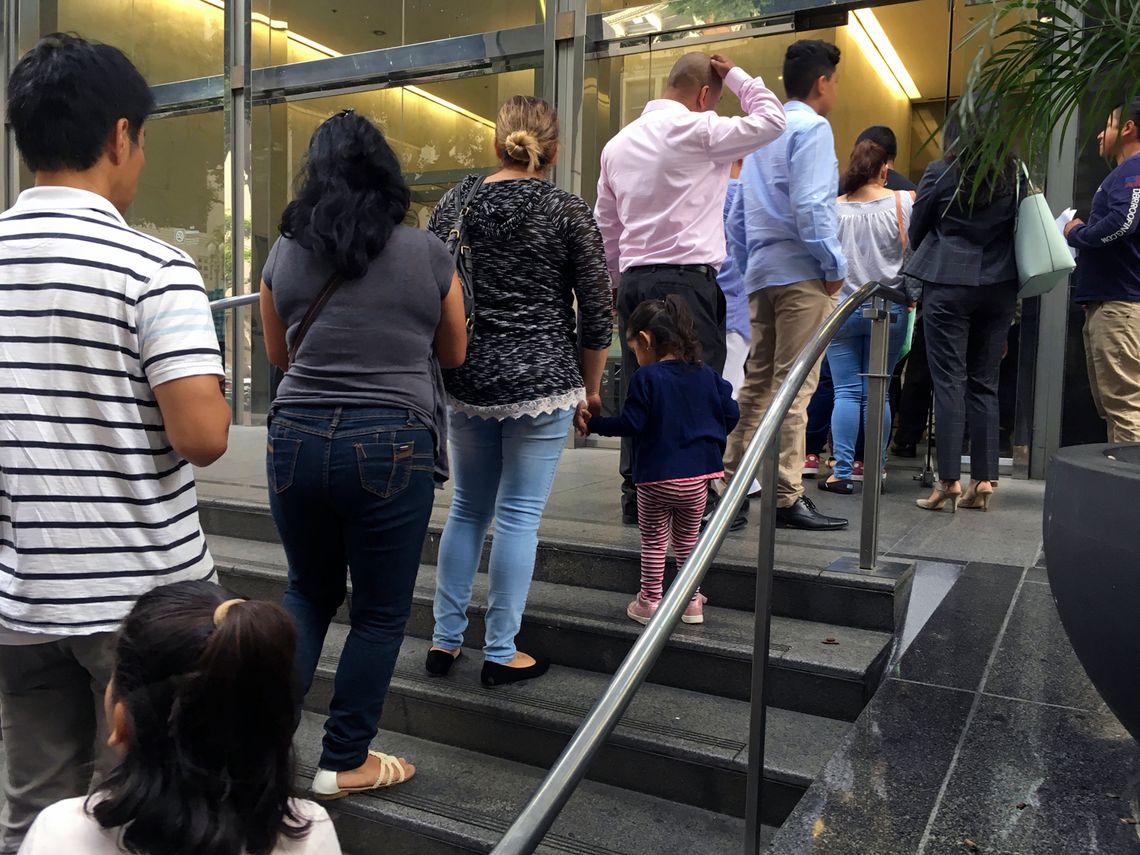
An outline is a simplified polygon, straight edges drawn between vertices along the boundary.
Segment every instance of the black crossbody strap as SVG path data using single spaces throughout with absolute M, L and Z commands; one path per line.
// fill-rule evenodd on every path
M 327 281 L 306 313 L 301 322 L 288 353 L 288 361 L 290 365 L 295 361 L 296 355 L 307 333 L 332 295 L 343 281 L 343 276 L 338 272 L 334 272 Z

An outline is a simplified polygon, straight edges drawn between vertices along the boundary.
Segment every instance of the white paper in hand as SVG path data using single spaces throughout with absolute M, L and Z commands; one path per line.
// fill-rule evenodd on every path
M 1056 219 L 1057 226 L 1060 231 L 1064 235 L 1065 226 L 1075 218 L 1076 209 L 1071 207 L 1065 209 Z M 1075 260 L 1077 256 L 1077 250 L 1070 245 L 1069 248 Z

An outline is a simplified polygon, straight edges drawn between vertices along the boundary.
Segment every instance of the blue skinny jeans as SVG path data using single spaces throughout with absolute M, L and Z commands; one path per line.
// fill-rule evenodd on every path
M 573 410 L 559 410 L 552 414 L 501 420 L 472 417 L 454 411 L 450 412 L 450 462 L 454 483 L 454 495 L 440 543 L 434 611 L 435 621 L 433 645 L 450 651 L 461 647 L 468 622 L 467 610 L 487 531 L 493 518 L 495 527 L 489 562 L 489 583 L 484 651 L 485 660 L 501 664 L 511 663 L 533 572 L 541 517 L 545 508 L 573 416 Z
M 826 356 L 832 377 L 835 399 L 831 419 L 832 445 L 836 463 L 833 471 L 836 479 L 852 479 L 855 448 L 861 425 L 866 423 L 868 386 L 866 375 L 869 370 L 871 331 L 872 321 L 863 318 L 861 308 L 844 325 L 828 347 Z M 904 343 L 906 331 L 906 308 L 895 305 L 890 308 L 892 318 L 889 326 L 887 374 L 892 373 Z M 885 408 L 882 452 L 885 456 L 891 423 L 889 397 Z

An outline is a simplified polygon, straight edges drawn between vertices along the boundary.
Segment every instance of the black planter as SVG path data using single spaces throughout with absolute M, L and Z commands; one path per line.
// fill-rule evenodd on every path
M 1140 445 L 1090 445 L 1063 449 L 1052 461 L 1046 490 L 1044 528 L 1046 562 L 1052 591 L 1063 625 L 1083 667 L 1104 700 L 1134 738 L 1140 743 Z

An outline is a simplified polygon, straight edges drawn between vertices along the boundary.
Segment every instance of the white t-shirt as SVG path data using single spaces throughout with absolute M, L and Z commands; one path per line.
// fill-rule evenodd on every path
M 118 829 L 103 829 L 94 818 L 87 814 L 84 807 L 86 799 L 82 797 L 58 802 L 42 811 L 34 822 L 17 855 L 123 855 L 126 851 L 118 846 Z M 333 823 L 324 808 L 308 800 L 294 800 L 293 806 L 299 817 L 312 822 L 307 836 L 298 841 L 282 836 L 273 851 L 274 855 L 342 855 Z

